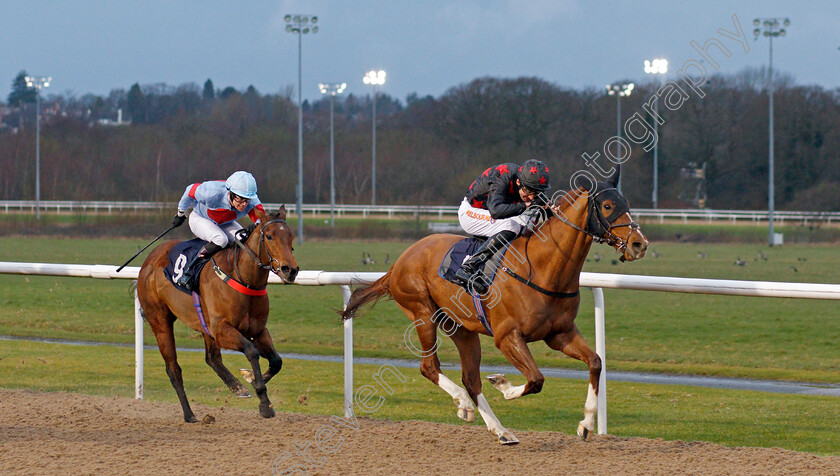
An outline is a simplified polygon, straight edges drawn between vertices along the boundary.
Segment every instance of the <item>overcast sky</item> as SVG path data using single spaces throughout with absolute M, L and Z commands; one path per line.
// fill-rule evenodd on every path
M 449 88 L 483 76 L 506 77 L 535 76 L 568 88 L 599 87 L 618 80 L 644 81 L 643 60 L 659 56 L 669 59 L 673 71 L 700 55 L 689 45 L 692 40 L 703 46 L 709 38 L 718 38 L 732 53 L 728 58 L 712 47 L 720 72 L 731 73 L 768 64 L 768 39 L 753 40 L 753 18 L 786 15 L 791 21 L 787 36 L 774 41 L 774 67 L 795 77 L 797 84 L 816 84 L 833 89 L 840 85 L 840 10 L 836 0 L 786 2 L 770 0 L 722 1 L 637 1 L 605 2 L 575 0 L 499 1 L 311 0 L 307 1 L 129 0 L 4 0 L 0 6 L 2 53 L 0 57 L 0 92 L 4 103 L 17 72 L 53 76 L 49 93 L 104 94 L 115 88 L 128 89 L 133 83 L 203 84 L 209 77 L 217 88 L 254 86 L 262 93 L 275 93 L 293 86 L 296 96 L 298 77 L 298 36 L 285 32 L 285 13 L 317 14 L 320 32 L 303 36 L 303 98 L 318 98 L 318 82 L 347 82 L 349 93 L 368 94 L 371 88 L 362 83 L 363 73 L 372 68 L 387 70 L 387 81 L 381 90 L 403 101 L 408 94 L 440 96 Z M 742 45 L 717 33 L 719 29 L 737 32 L 731 16 L 736 15 L 748 40 L 748 53 Z

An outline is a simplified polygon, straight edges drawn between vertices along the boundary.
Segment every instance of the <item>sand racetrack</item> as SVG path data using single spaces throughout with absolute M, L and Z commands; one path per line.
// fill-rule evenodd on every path
M 522 443 L 511 447 L 500 447 L 481 425 L 449 425 L 416 421 L 396 422 L 360 418 L 354 422 L 278 412 L 274 419 L 263 419 L 254 411 L 192 405 L 198 419 L 211 414 L 216 421 L 208 424 L 185 424 L 182 419 L 179 405 L 74 394 L 0 389 L 0 475 L 38 474 L 163 474 L 167 475 L 344 474 L 422 474 L 565 474 L 642 475 L 663 474 L 800 475 L 840 474 L 840 457 L 827 457 L 778 449 L 736 447 L 730 448 L 708 443 L 654 440 L 593 435 L 587 443 L 578 438 L 554 432 L 515 432 Z

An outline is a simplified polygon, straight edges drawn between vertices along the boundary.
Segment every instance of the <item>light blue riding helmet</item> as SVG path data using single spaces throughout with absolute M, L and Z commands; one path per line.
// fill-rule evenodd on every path
M 226 181 L 225 185 L 228 190 L 236 195 L 250 200 L 256 198 L 257 194 L 257 188 L 256 181 L 250 173 L 243 171 L 236 171 Z

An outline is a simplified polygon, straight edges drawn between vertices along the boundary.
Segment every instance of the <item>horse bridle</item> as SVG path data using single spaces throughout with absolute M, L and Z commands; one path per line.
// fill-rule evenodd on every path
M 259 268 L 271 271 L 279 275 L 280 271 L 279 267 L 280 263 L 277 259 L 272 257 L 265 243 L 265 230 L 268 225 L 275 223 L 287 224 L 285 219 L 274 219 L 263 223 L 260 229 L 260 235 L 258 253 L 256 254 L 243 243 L 244 240 L 234 240 L 235 244 L 240 248 L 250 257 L 256 262 Z M 262 253 L 264 247 L 267 256 L 269 260 L 267 264 L 263 263 L 260 257 Z M 239 276 L 239 272 L 235 265 L 236 261 L 234 258 L 234 268 Z M 279 266 L 275 267 L 275 263 Z
M 609 191 L 614 191 L 618 192 L 616 188 L 606 188 L 589 195 L 587 203 L 589 210 L 589 217 L 594 216 L 599 229 L 595 230 L 590 230 L 590 223 L 594 222 L 588 218 L 586 227 L 582 228 L 566 219 L 562 213 L 555 213 L 559 220 L 573 228 L 583 233 L 592 237 L 595 242 L 604 243 L 616 248 L 622 254 L 626 249 L 629 243 L 613 233 L 613 228 L 630 227 L 631 231 L 628 235 L 632 234 L 632 231 L 640 228 L 639 224 L 631 220 L 629 223 L 613 224 L 618 218 L 629 212 L 629 208 L 624 204 L 616 209 L 614 218 L 608 221 L 601 212 L 597 202 L 597 197 L 603 193 Z

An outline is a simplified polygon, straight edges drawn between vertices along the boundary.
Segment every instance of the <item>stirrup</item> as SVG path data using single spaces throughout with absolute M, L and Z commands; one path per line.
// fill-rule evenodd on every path
M 466 274 L 470 272 L 464 268 L 459 268 L 455 275 L 456 279 L 470 292 L 474 291 L 479 294 L 485 294 L 487 291 L 487 287 L 484 283 L 484 279 L 480 271 L 474 271 L 465 277 Z
M 176 281 L 177 284 L 181 286 L 187 287 L 188 284 L 192 277 L 193 276 L 189 273 L 184 272 L 180 278 Z

